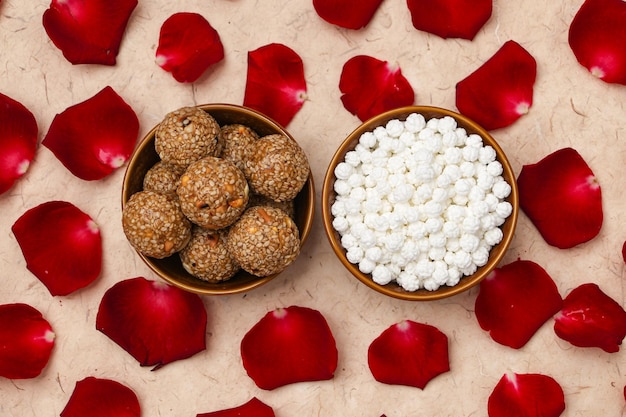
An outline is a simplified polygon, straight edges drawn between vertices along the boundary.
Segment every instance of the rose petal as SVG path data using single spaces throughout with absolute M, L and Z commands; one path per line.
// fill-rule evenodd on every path
M 122 39 L 128 22 L 133 11 L 138 4 L 138 0 L 52 0 L 49 8 L 43 13 L 43 25 L 47 34 L 57 48 L 61 50 L 65 58 L 72 64 L 92 64 L 115 65 Z
M 139 417 L 141 414 L 140 405 L 137 396 L 131 389 L 120 383 L 109 379 L 104 379 L 92 377 L 88 377 L 80 381 L 77 381 L 69 400 L 61 413 L 61 417 L 111 417 L 115 416 L 126 417 Z
M 622 257 L 625 263 L 626 263 L 626 240 L 623 244 L 622 249 Z
M 495 387 L 488 400 L 488 417 L 559 417 L 565 409 L 564 393 L 558 382 L 549 376 L 538 374 L 504 374 Z
M 304 66 L 301 58 L 296 52 L 284 45 L 274 43 L 259 48 L 248 53 L 248 62 L 247 77 L 243 105 L 265 114 L 283 126 L 287 126 L 302 107 L 307 97 L 307 88 L 304 73 Z
M 491 130 L 509 126 L 529 111 L 533 100 L 533 88 L 536 77 L 536 61 L 524 48 L 514 41 L 507 41 L 497 52 L 480 67 L 456 85 L 456 106 L 461 113 L 477 122 L 486 129 Z
M 0 93 L 0 194 L 4 193 L 14 185 L 15 181 L 26 173 L 34 157 L 37 147 L 38 126 L 34 115 L 20 103 Z
M 626 85 L 626 51 L 624 47 L 626 43 L 626 3 L 621 0 L 585 0 L 570 24 L 568 40 L 570 47 L 579 63 L 586 68 L 595 76 L 608 83 L 617 83 Z
M 275 414 L 272 408 L 261 401 L 258 398 L 254 397 L 246 403 L 233 408 L 206 413 L 199 414 L 195 417 L 275 417 Z
M 153 366 L 157 369 L 169 363 L 190 357 L 206 348 L 206 334 L 207 316 L 203 302 L 197 294 L 190 293 L 164 283 L 152 281 L 138 277 L 119 282 L 107 290 L 101 301 L 96 319 L 96 328 L 125 350 L 144 366 Z
M 520 207 L 529 218 L 547 243 L 562 249 L 569 248 L 593 239 L 600 231 L 603 220 L 602 198 L 600 186 L 593 172 L 578 152 L 571 148 L 563 148 L 552 153 L 535 164 L 524 165 L 518 177 L 519 197 Z
M 67 295 L 90 284 L 100 276 L 102 261 L 102 244 L 100 231 L 98 226 L 91 217 L 69 202 L 59 201 L 50 201 L 28 210 L 13 224 L 12 229 L 24 256 L 28 268 L 47 288 L 52 296 Z
M 321 18 L 330 23 L 340 27 L 357 30 L 366 26 L 370 21 L 383 0 L 313 0 L 313 5 L 316 12 Z
M 83 102 L 68 108 L 54 118 L 42 144 L 52 151 L 65 167 L 76 176 L 84 180 L 97 180 L 105 177 L 124 164 L 128 159 L 134 148 L 139 133 L 139 121 L 134 111 L 112 88 L 107 86 L 93 97 Z
M 340 77 L 339 88 L 342 93 L 341 99 L 346 110 L 355 115 L 362 121 L 392 109 L 413 104 L 415 99 L 413 88 L 402 74 L 399 67 L 394 68 L 386 61 L 382 61 L 372 57 L 363 55 L 359 55 L 349 59 L 344 65 Z
M 606 294 L 594 283 L 582 284 L 573 290 L 565 297 L 562 310 L 555 316 L 554 330 L 557 336 L 579 347 L 598 347 L 609 353 L 618 352 L 621 344 L 626 334 L 626 312 L 621 305 Z
M 407 0 L 407 4 L 410 11 L 413 25 L 416 29 L 434 34 L 443 38 L 461 38 L 471 40 L 475 37 L 478 32 L 490 18 L 492 13 L 492 0 Z
M 26 304 L 17 303 L 0 305 L 0 376 L 11 379 L 22 379 L 38 377 L 47 364 L 54 346 L 55 335 L 51 326 L 38 310 Z
M 337 366 L 338 356 L 335 340 L 325 319 L 319 311 L 304 307 L 293 306 L 285 308 L 280 308 L 268 313 L 247 332 L 241 343 L 241 353 L 244 367 L 250 377 L 259 388 L 270 390 L 289 384 L 298 382 L 328 380 L 333 378 Z
M 437 376 L 450 370 L 448 354 L 448 337 L 434 326 L 415 322 L 410 320 L 405 320 L 391 326 L 381 333 L 370 345 L 368 351 L 368 365 L 375 379 L 380 382 L 388 384 L 411 386 L 424 389 L 428 382 Z
M 559 311 L 562 305 L 562 299 L 553 280 L 542 267 L 532 261 L 516 260 L 510 264 L 497 268 L 480 283 L 480 290 L 475 302 L 475 313 L 479 324 L 483 330 L 489 331 L 492 339 L 501 344 L 518 350 L 527 343 L 541 326 L 551 317 Z
M 161 27 L 158 46 L 156 52 L 156 63 L 166 71 L 171 72 L 177 82 L 194 82 L 211 66 L 221 61 L 224 57 L 224 49 L 218 33 L 202 15 L 195 13 L 175 13 L 166 20 Z

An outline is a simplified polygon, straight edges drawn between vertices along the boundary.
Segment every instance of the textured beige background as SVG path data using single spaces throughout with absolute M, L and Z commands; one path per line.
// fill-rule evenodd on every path
M 341 30 L 319 19 L 309 0 L 233 0 L 141 1 L 132 16 L 115 67 L 70 65 L 52 44 L 41 26 L 41 17 L 50 2 L 39 0 L 3 0 L 0 4 L 0 91 L 26 105 L 37 118 L 42 139 L 56 113 L 87 99 L 109 84 L 137 111 L 143 136 L 169 111 L 180 106 L 216 102 L 242 104 L 248 51 L 276 41 L 294 49 L 303 59 L 310 98 L 288 128 L 308 153 L 318 188 L 317 216 L 312 234 L 297 262 L 272 283 L 243 295 L 204 298 L 209 317 L 206 351 L 153 372 L 140 366 L 133 358 L 95 329 L 96 310 L 103 293 L 118 280 L 139 276 L 156 279 L 126 243 L 120 224 L 121 169 L 102 181 L 86 182 L 72 176 L 46 148 L 40 147 L 29 173 L 0 200 L 0 303 L 26 302 L 41 310 L 58 334 L 51 362 L 40 377 L 30 380 L 0 380 L 0 416 L 59 416 L 78 380 L 91 376 L 115 379 L 136 391 L 145 416 L 188 416 L 238 405 L 255 396 L 273 407 L 277 416 L 456 416 L 486 416 L 487 398 L 504 372 L 543 373 L 553 376 L 563 387 L 567 406 L 563 416 L 624 416 L 625 354 L 577 348 L 555 337 L 550 319 L 524 348 L 515 351 L 493 342 L 478 326 L 473 311 L 477 290 L 438 302 L 414 303 L 386 298 L 366 288 L 347 273 L 333 255 L 320 223 L 319 188 L 334 149 L 360 122 L 342 107 L 338 85 L 342 63 L 358 53 L 397 63 L 416 91 L 416 103 L 454 109 L 455 85 L 512 38 L 534 55 L 539 67 L 530 113 L 511 126 L 494 132 L 518 174 L 523 164 L 533 163 L 554 150 L 567 146 L 577 149 L 594 170 L 602 187 L 605 221 L 599 237 L 570 251 L 548 247 L 525 216 L 521 214 L 517 233 L 505 262 L 520 258 L 537 261 L 553 276 L 562 295 L 580 284 L 593 281 L 624 306 L 626 271 L 619 252 L 626 237 L 626 203 L 624 197 L 626 138 L 623 121 L 626 86 L 609 85 L 593 78 L 577 63 L 567 44 L 568 25 L 583 0 L 514 2 L 495 0 L 493 16 L 473 41 L 442 39 L 413 29 L 405 1 L 385 0 L 366 30 Z M 295 384 L 272 391 L 259 390 L 247 376 L 240 362 L 239 343 L 245 332 L 270 309 L 294 304 L 316 308 L 325 315 L 334 333 L 339 351 L 339 365 L 333 381 Z M 27 269 L 10 227 L 25 210 L 52 199 L 68 200 L 92 216 L 101 227 L 104 247 L 104 267 L 99 281 L 67 297 L 53 297 Z M 388 326 L 405 318 L 438 326 L 450 339 L 451 371 L 432 380 L 424 390 L 384 385 L 374 381 L 367 367 L 366 354 L 369 343 Z M 153 62 L 160 25 L 170 14 L 181 11 L 201 12 L 220 33 L 227 59 L 190 86 L 179 84 Z

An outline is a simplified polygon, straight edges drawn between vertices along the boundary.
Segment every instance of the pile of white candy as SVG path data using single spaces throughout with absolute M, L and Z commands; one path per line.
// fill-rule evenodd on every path
M 502 240 L 503 235 L 500 227 L 513 210 L 511 204 L 505 200 L 511 192 L 511 187 L 502 176 L 503 169 L 492 146 L 484 145 L 480 136 L 468 133 L 452 117 L 434 118 L 426 121 L 420 113 L 409 114 L 405 121 L 395 120 L 362 135 L 354 150 L 347 152 L 344 159 L 334 170 L 336 199 L 332 205 L 333 227 L 341 236 L 341 244 L 346 249 L 348 261 L 358 265 L 360 271 L 371 275 L 376 283 L 384 285 L 394 281 L 407 291 L 413 291 L 423 288 L 433 291 L 444 285 L 455 286 L 463 276 L 470 275 L 487 262 L 491 248 Z

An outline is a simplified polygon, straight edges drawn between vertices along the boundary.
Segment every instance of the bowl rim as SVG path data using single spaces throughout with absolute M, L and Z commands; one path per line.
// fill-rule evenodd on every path
M 453 296 L 468 290 L 481 282 L 499 263 L 506 253 L 514 237 L 519 213 L 519 194 L 515 175 L 506 154 L 498 143 L 487 130 L 471 119 L 457 112 L 436 106 L 415 105 L 402 107 L 387 111 L 371 118 L 362 123 L 345 138 L 333 154 L 323 180 L 321 202 L 323 227 L 328 240 L 334 252 L 346 269 L 361 282 L 371 289 L 388 296 L 399 299 L 413 301 L 426 301 L 437 300 Z M 493 147 L 503 167 L 503 173 L 511 187 L 511 192 L 507 199 L 514 209 L 501 227 L 505 232 L 502 240 L 499 244 L 492 247 L 488 263 L 469 276 L 463 277 L 457 285 L 449 287 L 443 286 L 433 292 L 423 289 L 412 292 L 406 291 L 394 282 L 386 285 L 381 285 L 374 282 L 370 274 L 364 274 L 358 269 L 358 265 L 352 264 L 347 260 L 346 253 L 340 242 L 338 233 L 332 226 L 333 217 L 330 210 L 334 197 L 334 170 L 337 164 L 343 160 L 345 155 L 358 141 L 362 134 L 384 124 L 393 119 L 405 119 L 410 113 L 418 113 L 424 115 L 426 119 L 450 116 L 456 120 L 459 127 L 464 127 L 468 133 L 478 133 L 487 144 Z M 499 248 L 493 257 L 495 247 Z
M 155 259 L 146 256 L 133 248 L 135 252 L 151 271 L 167 282 L 179 288 L 192 293 L 207 295 L 226 295 L 243 293 L 266 284 L 284 271 L 263 277 L 258 277 L 235 285 L 230 280 L 218 283 L 211 283 L 195 278 L 187 283 L 171 277 L 155 264 Z M 248 117 L 260 120 L 269 129 L 283 134 L 295 142 L 295 138 L 282 126 L 268 116 L 248 107 L 234 104 L 222 103 L 208 103 L 210 104 L 192 105 L 209 113 L 217 111 L 222 112 L 231 111 L 238 112 Z M 140 140 L 128 160 L 122 182 L 121 205 L 122 211 L 133 192 L 130 188 L 130 178 L 131 172 L 137 169 L 138 162 L 137 157 L 153 144 L 158 124 L 149 130 Z M 299 230 L 300 234 L 300 250 L 304 245 L 311 232 L 315 214 L 315 187 L 313 175 L 310 171 L 308 179 L 296 198 L 307 198 L 309 202 L 299 215 L 303 219 L 302 226 Z

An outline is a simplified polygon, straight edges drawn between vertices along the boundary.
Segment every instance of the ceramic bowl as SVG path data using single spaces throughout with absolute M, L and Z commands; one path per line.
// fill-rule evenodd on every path
M 473 121 L 452 111 L 436 107 L 422 106 L 412 106 L 397 109 L 381 114 L 363 123 L 346 138 L 336 151 L 327 169 L 322 187 L 322 213 L 325 232 L 334 252 L 346 269 L 361 282 L 370 288 L 386 295 L 400 299 L 419 301 L 434 300 L 452 296 L 466 291 L 480 283 L 498 264 L 502 259 L 513 238 L 516 226 L 519 208 L 518 199 L 518 191 L 513 170 L 503 150 L 486 130 Z M 458 126 L 464 128 L 468 134 L 477 134 L 482 138 L 484 145 L 490 145 L 496 150 L 496 157 L 503 167 L 503 177 L 511 186 L 511 192 L 506 200 L 512 205 L 513 211 L 501 227 L 503 237 L 500 243 L 492 247 L 489 256 L 488 262 L 477 270 L 473 275 L 463 277 L 456 286 L 441 286 L 438 290 L 431 291 L 424 289 L 413 291 L 406 291 L 394 281 L 386 285 L 380 285 L 373 281 L 371 274 L 362 273 L 357 265 L 349 262 L 346 256 L 346 251 L 341 244 L 341 238 L 338 232 L 334 229 L 331 208 L 336 196 L 334 189 L 336 178 L 334 172 L 337 165 L 343 161 L 347 152 L 354 149 L 363 133 L 371 131 L 380 126 L 384 126 L 392 119 L 405 120 L 410 113 L 418 113 L 423 115 L 426 120 L 451 116 L 456 120 Z
M 235 276 L 228 280 L 220 283 L 211 283 L 195 278 L 184 269 L 178 254 L 162 259 L 151 258 L 136 252 L 152 271 L 169 283 L 185 290 L 199 294 L 216 295 L 232 294 L 245 292 L 260 286 L 275 278 L 278 274 L 262 277 L 258 277 L 241 270 Z M 284 128 L 268 117 L 256 111 L 246 107 L 228 104 L 207 104 L 198 106 L 213 116 L 220 125 L 235 124 L 242 124 L 251 128 L 261 136 L 279 133 L 295 140 Z M 123 181 L 122 194 L 122 209 L 131 195 L 143 189 L 143 179 L 146 173 L 159 159 L 154 145 L 156 125 L 140 142 L 129 160 Z M 299 230 L 302 247 L 310 232 L 314 215 L 315 195 L 313 177 L 309 173 L 309 178 L 302 189 L 294 200 L 295 222 Z

